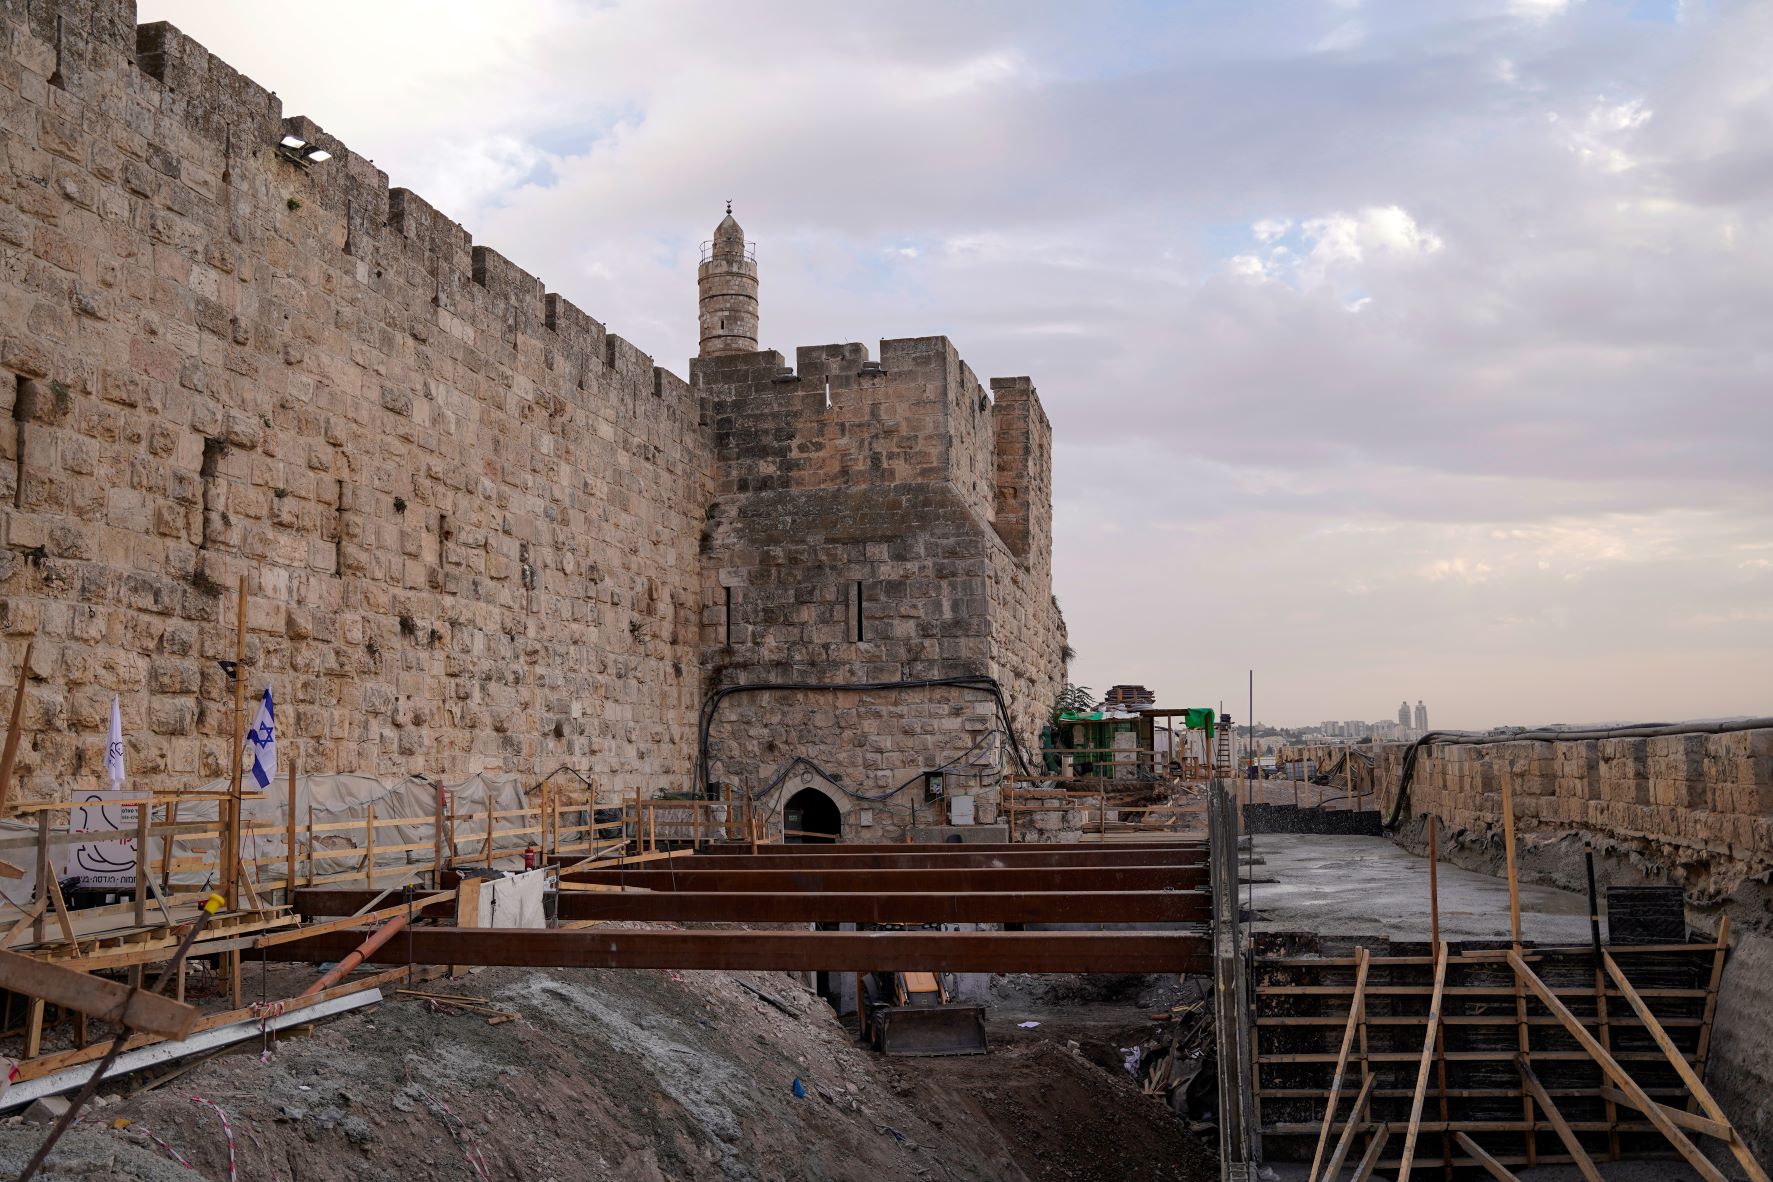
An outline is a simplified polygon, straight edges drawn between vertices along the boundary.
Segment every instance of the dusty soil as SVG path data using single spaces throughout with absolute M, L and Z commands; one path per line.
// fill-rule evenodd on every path
M 285 1038 L 262 1063 L 257 1043 L 207 1061 L 151 1090 L 140 1092 L 88 1113 L 53 1156 L 43 1178 L 163 1180 L 194 1177 L 170 1156 L 178 1153 L 203 1179 L 228 1179 L 228 1145 L 217 1105 L 232 1125 L 239 1178 L 268 1182 L 415 1182 L 426 1179 L 659 1182 L 708 1179 L 913 1180 L 1045 1182 L 1135 1179 L 1193 1182 L 1217 1176 L 1210 1158 L 1166 1107 L 1144 1096 L 1103 1048 L 1120 1036 L 1092 1021 L 1020 1031 L 1015 1005 L 993 1015 L 991 1055 L 963 1059 L 890 1061 L 861 1048 L 821 1000 L 786 975 L 765 973 L 493 969 L 421 988 L 482 997 L 523 1017 L 494 1027 L 482 1016 L 401 997 L 318 1026 L 308 1037 Z M 10 1121 L 0 1128 L 0 1171 L 16 1173 L 44 1130 Z M 1137 1025 L 1135 1007 L 1117 1003 L 1107 1024 Z M 744 981 L 793 1011 L 785 1014 L 740 987 Z

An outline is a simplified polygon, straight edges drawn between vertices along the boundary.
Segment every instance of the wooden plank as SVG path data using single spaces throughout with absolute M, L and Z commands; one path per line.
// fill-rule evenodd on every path
M 1585 1051 L 1597 1062 L 1620 1090 L 1632 1099 L 1633 1105 L 1643 1112 L 1705 1182 L 1726 1182 L 1725 1177 L 1672 1121 L 1661 1114 L 1659 1108 L 1609 1052 L 1599 1044 L 1580 1022 L 1522 959 L 1511 956 L 1511 964 L 1520 979 L 1552 1013 L 1558 1016 L 1568 1031 Z
M 1368 972 L 1366 957 L 1367 951 L 1364 947 L 1357 950 L 1358 966 L 1353 999 L 1347 1019 L 1315 1152 L 1308 1176 L 1308 1182 L 1315 1182 L 1326 1151 L 1339 1100 L 1349 1056 L 1359 1024 L 1360 1012 L 1364 1003 L 1364 989 Z
M 1587 1182 L 1604 1182 L 1596 1166 L 1526 1060 L 1521 1058 L 1518 1065 L 1525 1087 L 1552 1125 L 1555 1132 Z
M 1610 956 L 1603 954 L 1603 962 L 1608 973 L 1642 1021 L 1659 1047 L 1697 1100 L 1707 1116 L 1731 1130 L 1724 1139 L 1751 1182 L 1768 1182 L 1768 1177 L 1698 1075 L 1677 1048 L 1619 966 Z M 1658 1114 L 1646 1112 L 1654 1121 Z
M 1373 1093 L 1376 1077 L 1368 1076 L 1356 1098 L 1353 1109 L 1334 1150 L 1325 1166 L 1322 1177 L 1325 1182 L 1335 1182 L 1358 1134 L 1365 1126 L 1364 1113 Z
M 252 945 L 256 949 L 263 949 L 343 929 L 375 924 L 407 912 L 408 906 L 404 902 L 378 910 L 282 931 L 261 937 Z M 442 903 L 458 897 L 458 891 L 452 890 L 443 892 L 428 892 L 423 900 L 423 904 Z M 462 885 L 465 889 L 472 882 L 477 899 L 479 879 L 464 879 Z
M 1463 1132 L 1454 1133 L 1454 1140 L 1474 1162 L 1483 1168 L 1499 1182 L 1520 1182 L 1517 1176 L 1500 1163 L 1491 1155 Z
M 1392 1132 L 1390 1124 L 1380 1124 L 1377 1128 L 1376 1133 L 1351 1178 L 1351 1182 L 1369 1182 L 1378 1166 L 1384 1149 Z
M 140 1030 L 180 1039 L 185 1038 L 198 1018 L 198 1009 L 161 996 L 76 970 L 7 951 L 0 951 L 0 987 L 69 1009 Z
M 88 1047 L 36 1057 L 19 1064 L 19 1080 L 39 1078 L 69 1067 L 101 1059 L 109 1052 L 112 1039 Z M 354 994 L 406 975 L 407 969 L 403 966 L 350 982 L 311 996 L 290 998 L 283 1001 L 284 1013 L 291 1013 L 337 998 Z M 200 1017 L 190 1030 L 194 1033 L 232 1024 L 255 1017 L 250 1007 Z M 135 1034 L 126 1039 L 124 1049 L 129 1050 L 166 1041 L 162 1036 L 151 1034 Z M 437 974 L 433 971 L 420 979 L 430 979 Z
M 48 905 L 48 895 L 40 895 L 29 909 L 25 910 L 14 924 L 0 940 L 0 949 L 10 947 L 18 937 L 22 935 L 26 929 L 32 926 Z
M 1408 1182 L 1413 1165 L 1426 1090 L 1435 1053 L 1447 966 L 1448 952 L 1447 946 L 1444 942 L 1439 945 L 1435 978 L 1435 988 L 1430 1001 L 1427 1032 L 1424 1040 L 1397 1182 Z
M 1661 1105 L 1663 1113 L 1676 1125 L 1728 1142 L 1734 1134 L 1731 1125 L 1721 1123 L 1685 1110 Z M 1616 1088 L 1604 1087 L 1599 1091 L 1602 1097 L 1614 1104 L 1635 1108 L 1633 1101 Z

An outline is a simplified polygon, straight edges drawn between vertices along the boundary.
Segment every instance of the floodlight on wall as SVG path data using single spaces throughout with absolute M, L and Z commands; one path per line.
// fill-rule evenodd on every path
M 285 134 L 280 140 L 278 146 L 280 155 L 294 163 L 302 165 L 324 162 L 332 158 L 332 154 L 320 146 L 312 144 L 293 134 Z

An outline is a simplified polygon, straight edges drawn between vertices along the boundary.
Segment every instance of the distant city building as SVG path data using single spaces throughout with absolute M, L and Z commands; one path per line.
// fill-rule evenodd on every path
M 1419 700 L 1415 707 L 1414 714 L 1414 727 L 1419 732 L 1426 732 L 1428 728 L 1428 714 L 1423 701 Z
M 1411 726 L 1411 709 L 1406 699 L 1400 703 L 1400 705 L 1397 715 L 1397 723 L 1399 727 L 1407 729 Z
M 1155 695 L 1152 691 L 1141 685 L 1116 685 L 1110 689 L 1104 698 L 1104 705 L 1125 710 L 1136 710 L 1155 706 Z

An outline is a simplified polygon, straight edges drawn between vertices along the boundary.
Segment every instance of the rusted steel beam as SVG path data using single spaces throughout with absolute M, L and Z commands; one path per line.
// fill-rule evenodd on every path
M 1171 865 L 1207 865 L 1205 851 L 1057 851 L 1036 853 L 930 854 L 915 852 L 831 856 L 816 854 L 770 857 L 742 855 L 702 855 L 678 860 L 672 868 L 678 872 L 691 871 L 762 869 L 778 870 L 799 869 L 981 869 L 996 868 L 1025 869 Z
M 1211 968 L 1204 937 L 1191 933 L 1048 932 L 769 932 L 579 929 L 464 929 L 449 927 L 419 927 L 409 930 L 412 963 L 546 967 L 697 969 L 1078 973 L 1208 972 Z M 337 960 L 362 944 L 365 933 L 360 929 L 332 932 L 266 949 L 270 959 L 317 961 Z M 373 952 L 370 959 L 386 964 L 407 963 L 409 941 L 403 937 Z
M 684 891 L 603 893 L 563 892 L 557 898 L 559 920 L 626 920 L 646 922 L 716 922 L 995 923 L 1206 922 L 1211 912 L 1207 895 L 1196 891 L 930 893 L 731 893 Z M 373 892 L 361 890 L 313 889 L 296 892 L 295 907 L 305 917 L 351 915 L 376 898 Z M 421 915 L 443 919 L 453 914 L 453 904 L 427 904 L 421 895 L 415 905 Z
M 562 876 L 569 881 L 637 886 L 653 890 L 776 892 L 851 892 L 874 891 L 892 893 L 1038 891 L 1105 891 L 1194 889 L 1206 886 L 1207 868 L 1198 866 L 1117 867 L 1005 869 L 719 870 L 696 872 L 651 869 L 582 871 Z

